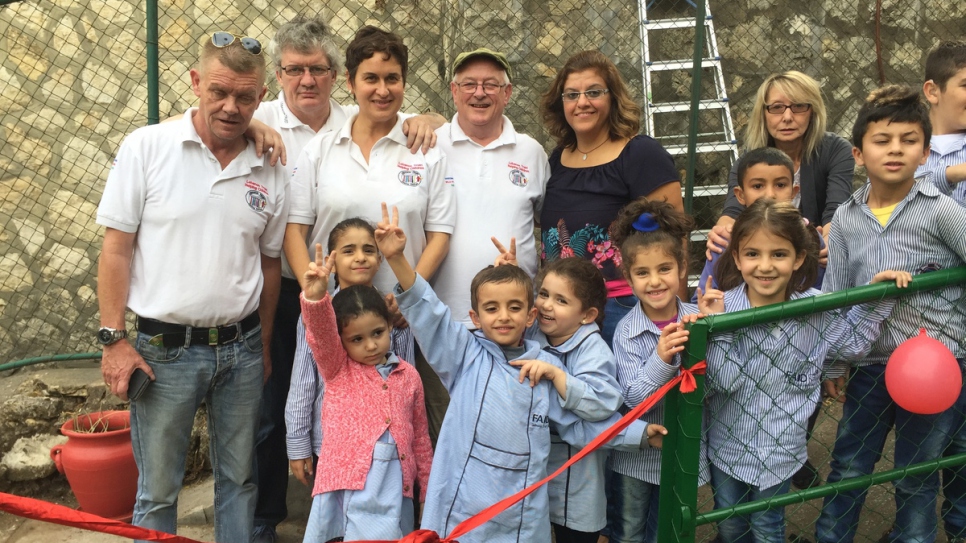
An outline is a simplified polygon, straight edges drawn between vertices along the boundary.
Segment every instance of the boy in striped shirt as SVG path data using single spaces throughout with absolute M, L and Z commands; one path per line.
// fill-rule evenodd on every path
M 917 90 L 910 87 L 893 85 L 874 90 L 860 110 L 852 133 L 856 163 L 867 168 L 869 182 L 838 207 L 831 225 L 828 266 L 823 290 L 830 292 L 867 284 L 878 269 L 904 270 L 914 274 L 960 266 L 966 261 L 966 209 L 914 174 L 917 168 L 927 161 L 931 131 L 929 113 Z M 900 297 L 868 356 L 854 363 L 831 461 L 830 483 L 871 473 L 891 427 L 896 429 L 894 461 L 897 468 L 941 457 L 959 421 L 958 413 L 966 404 L 963 393 L 953 407 L 937 415 L 919 415 L 904 410 L 892 402 L 885 385 L 885 362 L 900 343 L 918 334 L 920 326 L 962 359 L 960 343 L 966 332 L 962 286 L 956 285 L 933 291 Z M 940 475 L 933 474 L 903 477 L 895 482 L 896 520 L 889 541 L 936 541 L 937 532 L 936 503 Z M 816 526 L 817 540 L 823 543 L 853 541 L 866 490 L 844 491 L 826 498 Z M 835 363 L 827 372 L 826 390 L 834 397 L 841 394 L 848 368 Z

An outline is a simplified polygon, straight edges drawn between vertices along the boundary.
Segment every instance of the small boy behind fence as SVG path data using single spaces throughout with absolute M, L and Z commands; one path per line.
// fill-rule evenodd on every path
M 377 244 L 398 280 L 397 301 L 427 359 L 453 398 L 440 431 L 421 527 L 447 536 L 459 523 L 545 477 L 552 429 L 569 444 L 585 445 L 620 418 L 618 413 L 601 422 L 585 422 L 566 408 L 582 400 L 558 360 L 541 349 L 537 342 L 524 340 L 524 333 L 536 318 L 532 280 L 517 266 L 488 267 L 476 275 L 471 286 L 471 319 L 478 330 L 474 333 L 453 318 L 449 309 L 441 303 L 426 281 L 417 275 L 403 254 L 407 238 L 383 205 L 383 219 L 376 232 Z M 544 486 L 487 523 L 458 538 L 462 543 L 550 543 L 551 539 L 547 490 Z M 658 445 L 666 431 L 662 426 L 636 421 L 607 446 L 632 450 Z
M 893 85 L 874 90 L 860 109 L 852 134 L 856 164 L 866 167 L 869 182 L 838 207 L 831 225 L 828 266 L 823 290 L 831 292 L 866 284 L 881 269 L 903 270 L 915 274 L 961 266 L 966 258 L 966 210 L 931 184 L 915 177 L 916 169 L 927 161 L 931 131 L 929 114 L 917 91 L 910 87 Z M 961 358 L 960 342 L 966 333 L 966 316 L 962 286 L 957 285 L 900 297 L 868 356 L 853 363 L 827 481 L 831 483 L 871 473 L 881 454 L 887 433 L 894 425 L 896 432 L 894 459 L 897 468 L 940 457 L 947 446 L 965 402 L 963 393 L 952 408 L 935 415 L 916 415 L 893 404 L 885 385 L 885 364 L 897 346 L 923 329 Z M 889 541 L 935 541 L 937 536 L 936 502 L 939 474 L 909 475 L 895 482 L 896 517 Z M 816 528 L 818 542 L 835 543 L 853 540 L 867 489 L 841 491 L 826 498 Z M 835 396 L 841 394 L 848 368 L 835 363 L 827 372 L 826 391 Z
M 746 152 L 738 161 L 736 169 L 738 185 L 733 189 L 737 200 L 745 208 L 749 207 L 761 198 L 769 198 L 778 201 L 792 202 L 801 188 L 793 183 L 795 167 L 790 157 L 781 150 L 771 147 L 763 147 Z M 718 284 L 713 272 L 719 259 L 725 252 L 708 251 L 708 257 L 697 284 L 703 288 L 707 285 L 708 276 L 712 278 L 712 286 L 718 289 Z M 825 266 L 821 265 L 818 272 L 818 276 L 812 288 L 821 289 L 825 271 Z M 699 294 L 696 289 L 690 302 L 697 304 Z M 825 248 L 824 238 L 819 237 L 819 252 Z

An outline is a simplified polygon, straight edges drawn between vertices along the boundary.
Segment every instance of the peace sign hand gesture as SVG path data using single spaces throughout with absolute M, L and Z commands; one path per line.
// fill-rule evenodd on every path
M 498 267 L 502 265 L 511 265 L 518 266 L 516 255 L 516 242 L 515 237 L 511 237 L 509 251 L 500 243 L 496 237 L 491 237 L 491 241 L 500 253 L 494 262 L 494 267 Z
M 391 219 L 387 205 L 384 201 L 381 205 L 382 211 L 382 218 L 375 231 L 375 237 L 378 248 L 387 261 L 403 253 L 406 245 L 406 236 L 403 230 L 399 226 L 399 214 L 396 206 L 392 206 L 392 216 Z
M 303 283 L 304 285 L 303 294 L 306 300 L 311 301 L 317 301 L 322 299 L 327 293 L 328 283 L 329 277 L 334 268 L 335 260 L 335 251 L 331 252 L 325 259 L 321 244 L 317 243 L 315 249 L 315 261 L 309 263 L 309 267 L 303 276 Z

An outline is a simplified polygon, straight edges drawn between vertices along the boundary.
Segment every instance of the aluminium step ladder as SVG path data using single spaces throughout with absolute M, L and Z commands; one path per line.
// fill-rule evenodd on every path
M 692 58 L 676 60 L 652 60 L 651 39 L 656 39 L 656 32 L 671 30 L 697 30 L 694 9 L 698 6 L 691 0 L 686 0 L 692 9 L 687 10 L 692 14 L 672 18 L 648 19 L 648 11 L 658 0 L 638 0 L 640 30 L 643 83 L 645 95 L 644 108 L 647 133 L 661 143 L 672 156 L 682 156 L 688 153 L 687 134 L 661 134 L 662 123 L 654 121 L 658 117 L 674 113 L 683 114 L 691 110 L 690 96 L 686 101 L 656 102 L 652 91 L 656 72 L 677 72 L 690 74 L 694 64 Z M 700 98 L 698 110 L 710 112 L 715 119 L 715 124 L 710 131 L 699 132 L 695 151 L 697 155 L 716 153 L 728 156 L 728 169 L 738 157 L 738 147 L 716 37 L 710 5 L 706 4 L 705 16 L 703 22 L 705 33 L 705 56 L 701 61 L 701 68 L 712 72 L 711 82 L 712 96 Z M 692 192 L 694 200 L 725 195 L 728 191 L 726 180 L 724 184 L 706 185 L 695 185 Z M 691 242 L 704 242 L 709 230 L 702 229 L 692 232 Z M 698 276 L 691 276 L 689 285 L 694 287 Z

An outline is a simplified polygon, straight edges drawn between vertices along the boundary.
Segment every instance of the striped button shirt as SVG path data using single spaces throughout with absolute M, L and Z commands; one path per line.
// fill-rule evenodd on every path
M 865 355 L 894 305 L 894 298 L 853 307 L 845 314 L 841 311 L 822 312 L 712 335 L 707 354 L 708 453 L 710 462 L 730 476 L 760 489 L 770 488 L 789 479 L 807 460 L 806 439 L 807 421 L 820 399 L 820 384 L 823 365 L 827 357 L 853 358 Z M 725 306 L 728 313 L 751 308 L 745 284 L 725 292 Z M 792 300 L 821 294 L 818 290 L 810 289 L 804 293 L 793 293 Z
M 942 195 L 935 186 L 918 178 L 906 197 L 898 203 L 884 228 L 867 205 L 870 187 L 868 183 L 840 206 L 833 219 L 829 242 L 829 258 L 823 290 L 831 292 L 868 284 L 876 273 L 886 270 L 902 270 L 915 274 L 961 266 L 966 260 L 966 210 L 949 197 Z M 860 366 L 886 362 L 899 343 L 917 335 L 920 328 L 925 328 L 930 336 L 941 341 L 960 359 L 964 356 L 959 343 L 966 332 L 966 318 L 963 286 L 957 285 L 936 290 L 899 297 L 892 315 L 886 319 L 882 333 L 868 356 L 855 363 Z M 836 363 L 836 369 L 828 371 L 831 377 L 844 373 L 844 365 Z
M 680 356 L 676 355 L 669 365 L 657 355 L 656 348 L 661 331 L 643 312 L 638 302 L 631 311 L 618 323 L 613 342 L 614 352 L 617 359 L 617 379 L 625 399 L 624 413 L 638 405 L 678 374 L 680 366 Z M 660 449 L 644 449 L 639 452 L 613 451 L 611 457 L 612 471 L 652 484 L 660 484 L 661 454 Z M 647 421 L 658 424 L 664 424 L 664 401 L 662 400 L 645 414 Z M 698 467 L 699 485 L 708 481 L 709 473 L 704 448 L 706 444 L 702 438 L 701 462 Z M 699 313 L 697 306 L 677 300 L 678 322 L 682 315 Z
M 918 168 L 916 172 L 917 177 L 924 175 L 931 172 L 933 180 L 944 194 L 949 195 L 961 205 L 966 206 L 966 182 L 959 183 L 953 186 L 949 186 L 946 176 L 946 168 L 955 165 L 966 163 L 966 133 L 957 135 L 959 139 L 958 143 L 950 141 L 944 150 L 936 144 L 936 136 L 933 136 L 933 143 L 926 163 Z
M 287 454 L 289 459 L 303 459 L 318 455 L 322 443 L 321 420 L 321 412 L 324 384 L 319 375 L 315 360 L 308 345 L 304 323 L 300 317 L 297 326 L 297 342 L 289 392 L 286 403 L 285 413 Z M 402 360 L 411 363 L 414 359 L 414 343 L 412 331 L 408 328 L 393 328 L 390 350 Z

